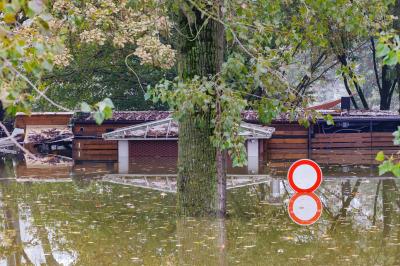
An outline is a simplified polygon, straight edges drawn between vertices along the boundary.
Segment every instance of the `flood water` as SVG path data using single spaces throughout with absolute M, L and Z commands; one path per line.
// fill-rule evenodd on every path
M 324 206 L 321 218 L 312 226 L 299 226 L 289 218 L 287 208 L 289 199 L 293 194 L 281 172 L 264 175 L 231 174 L 228 180 L 228 218 L 223 220 L 198 218 L 176 218 L 175 211 L 174 175 L 170 174 L 124 175 L 115 174 L 113 166 L 81 165 L 47 168 L 21 166 L 17 161 L 7 160 L 0 163 L 0 265 L 190 265 L 400 265 L 400 180 L 391 178 L 376 178 L 376 169 L 362 168 L 324 168 L 325 179 L 322 185 L 316 192 Z

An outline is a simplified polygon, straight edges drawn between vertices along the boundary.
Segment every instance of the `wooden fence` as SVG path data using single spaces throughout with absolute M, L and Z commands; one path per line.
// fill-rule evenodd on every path
M 309 158 L 321 164 L 347 164 L 349 165 L 362 164 L 368 165 L 380 163 L 375 160 L 376 155 L 379 151 L 383 151 L 387 154 L 392 154 L 399 151 L 399 146 L 394 145 L 392 132 L 366 132 L 344 133 L 320 133 L 312 134 L 312 129 L 307 129 L 294 125 L 273 125 L 276 129 L 276 131 L 270 140 L 265 141 L 266 159 L 272 167 L 287 167 L 293 162 L 299 159 Z

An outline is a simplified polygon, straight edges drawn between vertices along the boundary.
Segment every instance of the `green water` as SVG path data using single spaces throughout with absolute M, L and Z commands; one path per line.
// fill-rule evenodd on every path
M 287 202 L 292 194 L 285 180 L 266 178 L 264 183 L 228 190 L 228 218 L 224 220 L 213 220 L 193 218 L 183 219 L 175 217 L 175 194 L 108 182 L 99 177 L 95 178 L 82 175 L 68 179 L 22 182 L 9 170 L 3 170 L 0 185 L 0 265 L 188 265 L 400 265 L 400 203 L 399 180 L 392 179 L 362 178 L 353 173 L 346 175 L 334 171 L 337 177 L 327 178 L 317 193 L 325 207 L 321 217 L 314 225 L 305 227 L 297 225 L 287 216 Z

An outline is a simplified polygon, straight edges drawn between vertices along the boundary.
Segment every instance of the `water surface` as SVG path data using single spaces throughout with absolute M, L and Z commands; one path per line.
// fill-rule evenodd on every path
M 325 206 L 321 218 L 312 226 L 304 227 L 297 225 L 288 217 L 287 208 L 288 200 L 293 194 L 284 178 L 279 173 L 253 176 L 241 173 L 231 177 L 234 183 L 244 185 L 228 190 L 228 219 L 222 220 L 193 218 L 183 219 L 175 217 L 175 194 L 164 190 L 154 190 L 158 185 L 166 184 L 166 178 L 173 182 L 173 174 L 147 175 L 146 180 L 137 173 L 132 176 L 114 175 L 112 167 L 85 165 L 75 166 L 62 176 L 59 167 L 45 172 L 21 172 L 16 163 L 8 162 L 0 164 L 0 265 L 43 264 L 60 265 L 400 265 L 400 204 L 399 179 L 375 177 L 375 169 L 365 168 L 324 168 L 327 177 L 317 193 Z

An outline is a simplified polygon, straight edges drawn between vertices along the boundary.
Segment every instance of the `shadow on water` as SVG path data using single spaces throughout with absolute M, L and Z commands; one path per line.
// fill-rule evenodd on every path
M 325 180 L 316 193 L 321 198 L 324 208 L 321 218 L 314 225 L 305 227 L 297 225 L 288 217 L 287 208 L 288 202 L 293 193 L 285 179 L 284 172 L 242 169 L 230 171 L 228 179 L 228 219 L 180 218 L 175 217 L 175 196 L 176 184 L 174 171 L 163 171 L 163 163 L 159 162 L 152 170 L 150 164 L 144 173 L 137 163 L 128 174 L 119 174 L 117 165 L 108 163 L 82 164 L 49 161 L 35 162 L 19 162 L 7 159 L 0 162 L 0 265 L 44 264 L 53 265 L 262 265 L 283 265 L 294 264 L 317 265 L 400 265 L 400 203 L 399 180 L 388 177 L 381 178 L 373 177 L 376 169 L 364 168 L 324 168 Z M 164 169 L 173 169 L 171 165 Z

